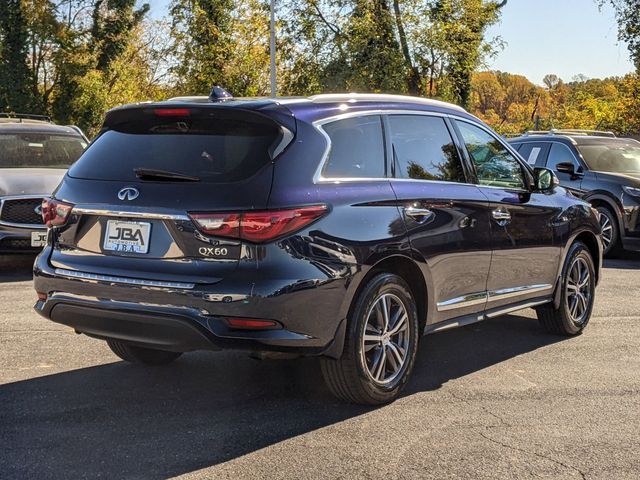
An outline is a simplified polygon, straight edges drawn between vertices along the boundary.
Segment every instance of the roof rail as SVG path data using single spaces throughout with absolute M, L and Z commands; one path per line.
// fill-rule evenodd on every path
M 571 135 L 592 136 L 616 138 L 615 132 L 610 131 L 588 130 L 582 129 L 553 129 L 546 131 L 529 131 L 525 132 L 524 136 L 545 135 Z
M 39 121 L 50 123 L 52 123 L 51 117 L 44 115 L 30 114 L 26 114 L 10 112 L 0 112 L 0 119 L 4 118 L 7 119 L 13 119 L 17 120 L 21 122 L 24 120 Z

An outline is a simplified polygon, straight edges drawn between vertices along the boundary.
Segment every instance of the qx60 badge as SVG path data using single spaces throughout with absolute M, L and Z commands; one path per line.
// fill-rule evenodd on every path
M 130 201 L 134 200 L 139 197 L 140 192 L 139 191 L 139 190 L 134 187 L 124 187 L 119 191 L 117 195 L 119 199 L 119 200 L 123 201 L 126 200 Z

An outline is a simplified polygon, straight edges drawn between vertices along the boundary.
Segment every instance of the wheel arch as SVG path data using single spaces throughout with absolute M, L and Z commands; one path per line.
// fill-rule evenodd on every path
M 414 258 L 404 255 L 395 254 L 379 260 L 373 264 L 359 281 L 352 295 L 348 295 L 341 311 L 345 312 L 346 318 L 350 315 L 354 305 L 354 301 L 371 278 L 378 273 L 391 273 L 399 276 L 407 283 L 413 294 L 416 304 L 420 328 L 424 329 L 426 322 L 428 307 L 428 293 L 427 282 L 421 269 Z
M 590 253 L 594 263 L 596 279 L 596 284 L 599 282 L 601 274 L 602 256 L 602 247 L 596 235 L 592 232 L 588 230 L 583 230 L 575 235 L 568 243 L 563 255 L 561 267 L 557 281 L 554 296 L 554 304 L 555 308 L 558 308 L 560 304 L 562 279 L 566 272 L 567 264 L 567 256 L 569 255 L 574 244 L 578 242 L 584 243 Z
M 622 210 L 622 207 L 615 198 L 605 193 L 600 192 L 596 192 L 585 196 L 584 200 L 590 203 L 595 208 L 601 206 L 609 208 L 617 217 L 619 230 L 621 236 L 624 231 L 624 222 Z

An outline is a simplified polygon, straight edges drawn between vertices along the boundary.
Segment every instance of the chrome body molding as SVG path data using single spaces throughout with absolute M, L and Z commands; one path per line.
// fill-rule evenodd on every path
M 185 289 L 194 289 L 195 283 L 157 281 L 142 279 L 88 273 L 69 270 L 60 268 L 55 268 L 55 274 L 63 277 L 87 281 L 121 284 L 158 288 Z
M 5 201 L 16 200 L 29 200 L 27 199 L 41 200 L 49 196 L 48 194 L 36 195 L 38 194 L 29 194 L 27 195 L 12 195 L 0 197 L 0 219 L 2 216 L 2 212 Z M 42 224 L 24 224 L 11 222 L 0 220 L 0 226 L 4 226 L 18 228 L 23 228 L 33 230 L 45 230 L 48 228 Z
M 437 310 L 441 312 L 464 308 L 486 303 L 488 298 L 487 292 L 485 291 L 454 298 L 441 302 L 437 303 Z
M 167 220 L 190 221 L 190 217 L 183 212 L 173 211 L 169 210 L 165 211 L 147 211 L 146 207 L 142 208 L 104 205 L 75 205 L 71 214 L 80 214 L 117 217 L 140 218 L 162 220 Z
M 437 310 L 440 312 L 465 308 L 482 304 L 482 303 L 499 301 L 535 293 L 540 293 L 552 290 L 553 286 L 549 284 L 538 284 L 536 285 L 522 286 L 482 292 L 478 292 L 437 303 Z
M 512 298 L 527 294 L 538 293 L 553 289 L 553 285 L 547 284 L 540 284 L 536 285 L 524 286 L 501 289 L 488 292 L 488 299 L 490 302 Z

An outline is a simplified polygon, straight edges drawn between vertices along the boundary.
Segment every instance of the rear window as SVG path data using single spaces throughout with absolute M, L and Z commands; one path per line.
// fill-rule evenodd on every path
M 187 116 L 167 116 L 165 108 L 162 115 L 147 111 L 132 116 L 129 121 L 111 126 L 96 139 L 77 163 L 69 171 L 70 177 L 109 180 L 136 180 L 136 169 L 160 170 L 197 177 L 202 181 L 220 183 L 239 181 L 250 177 L 269 162 L 291 138 L 290 133 L 272 121 L 261 116 L 239 112 L 205 111 L 191 111 Z
M 36 133 L 18 133 L 14 134 L 0 134 L 0 168 L 67 168 L 80 157 L 87 145 L 81 137 L 66 135 L 56 135 Z

